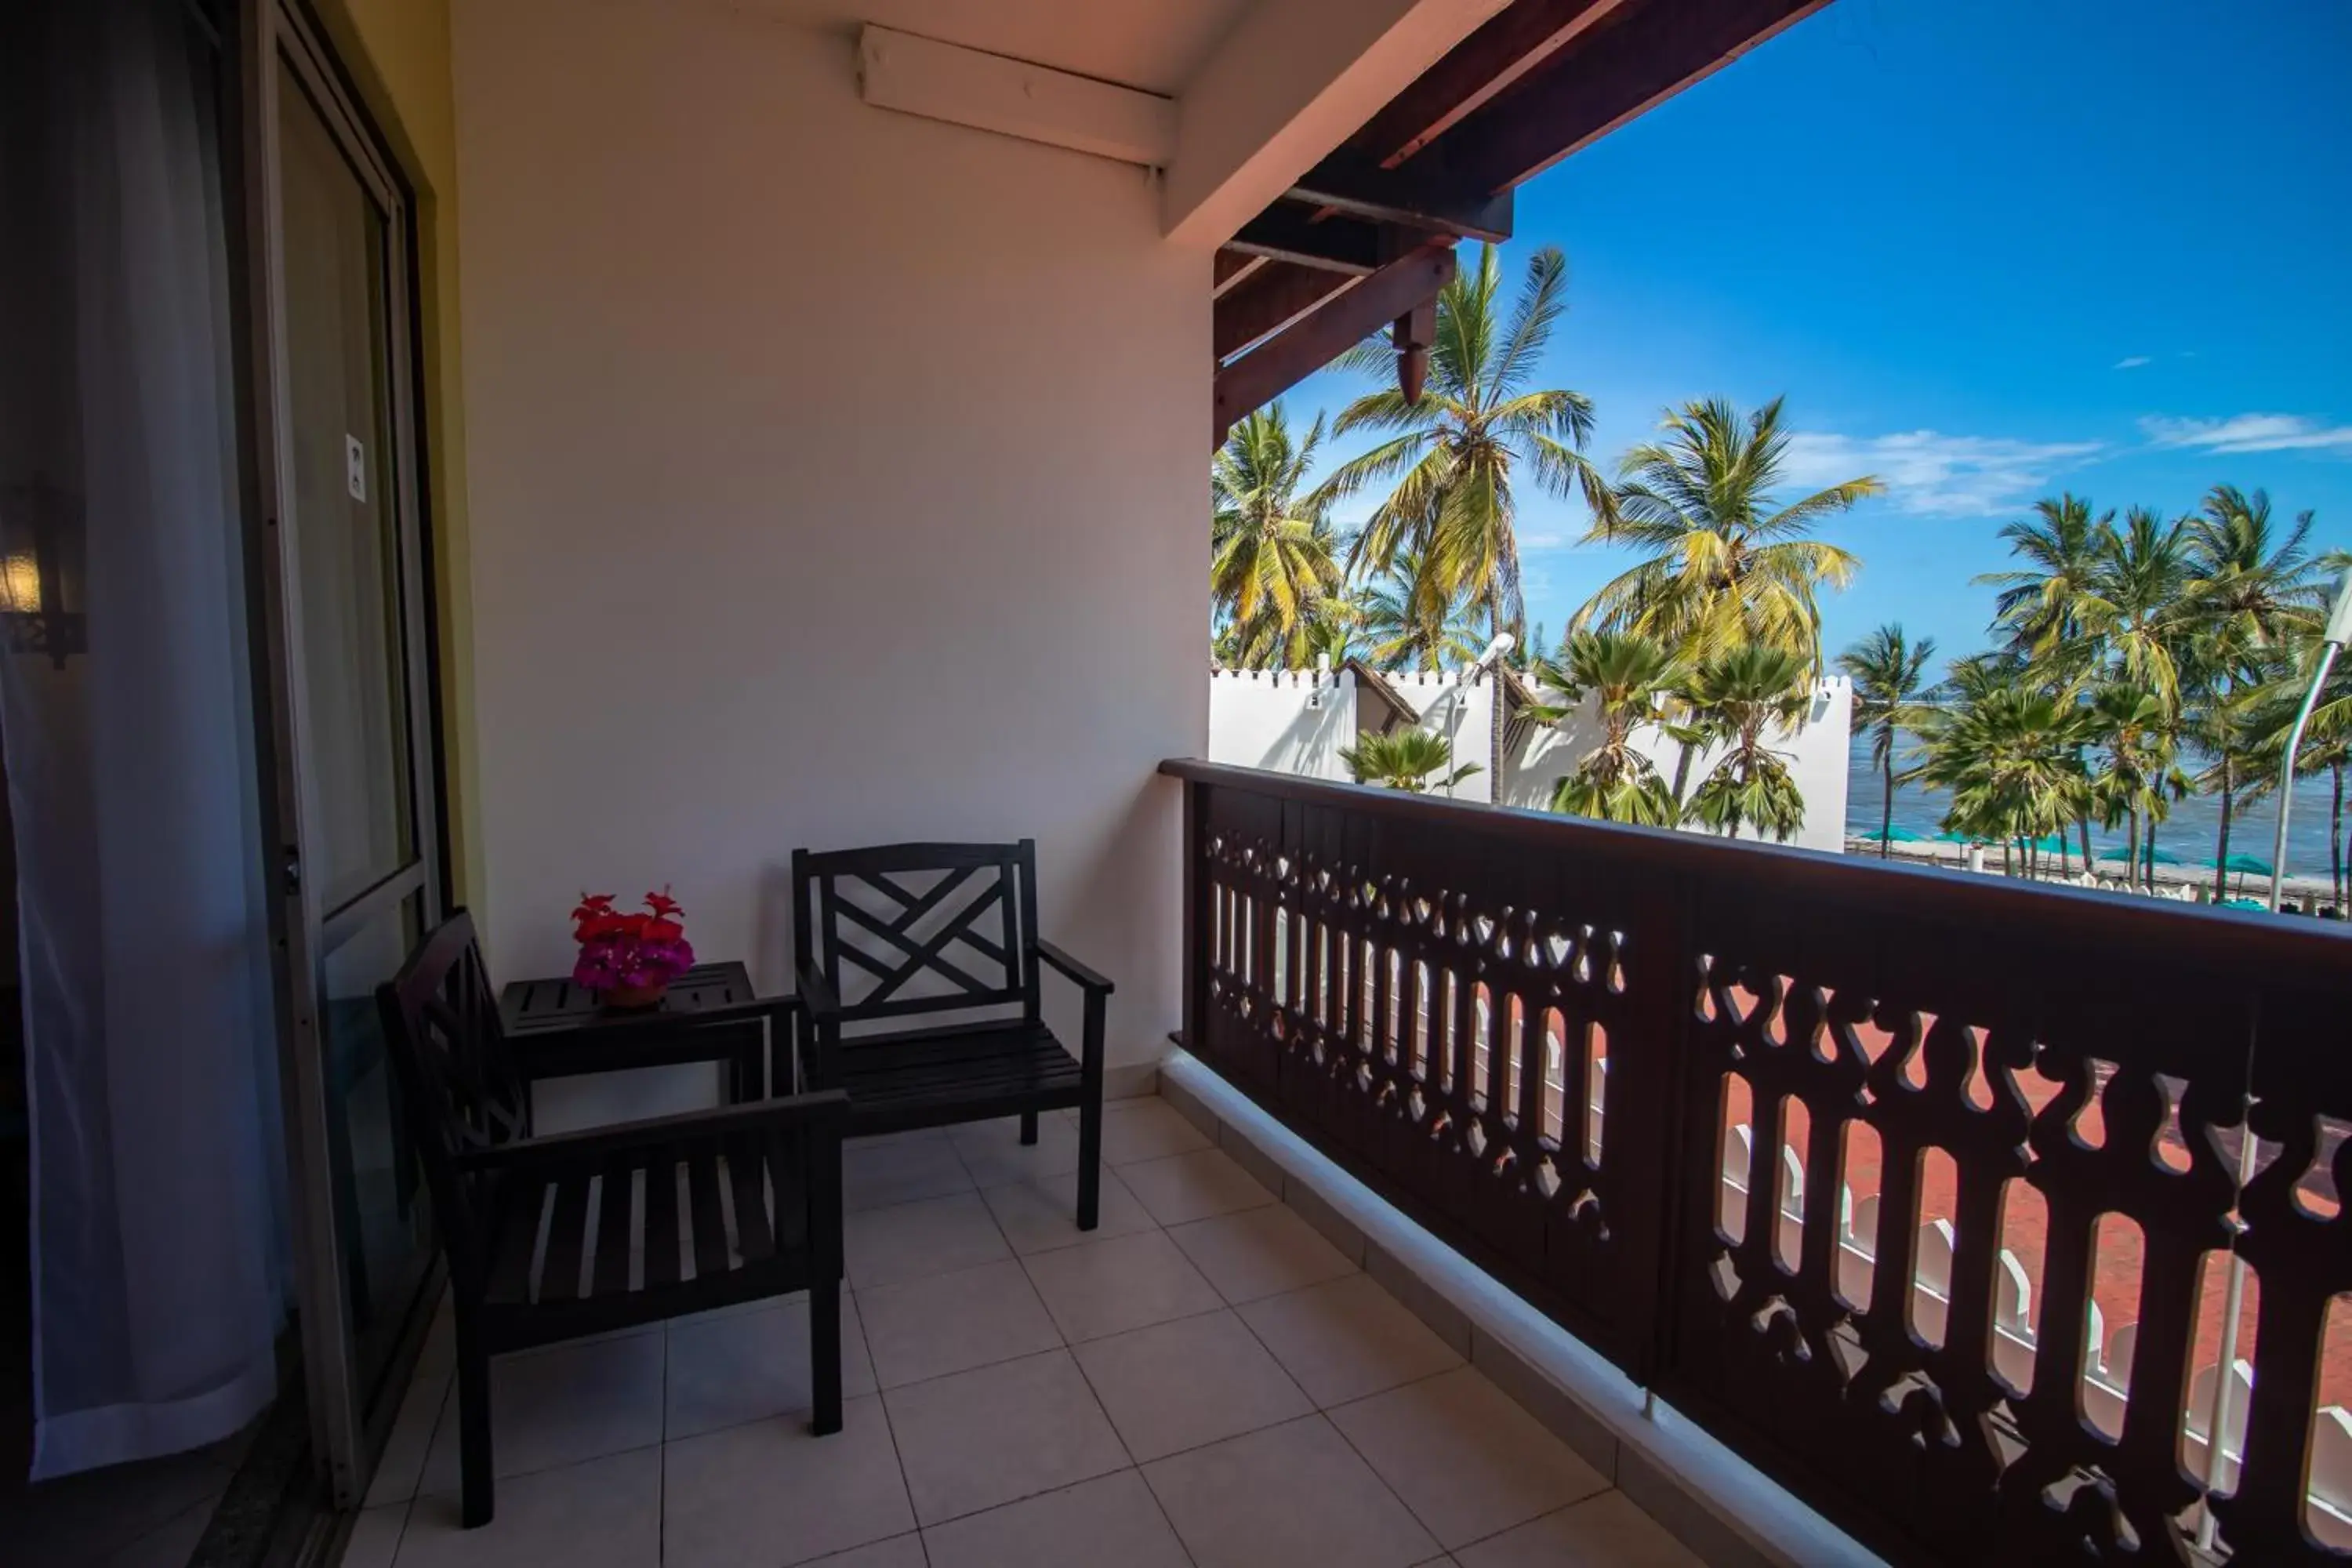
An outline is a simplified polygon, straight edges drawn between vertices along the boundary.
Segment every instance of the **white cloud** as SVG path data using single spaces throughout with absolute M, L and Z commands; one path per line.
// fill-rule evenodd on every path
M 2008 438 L 1947 435 L 1931 429 L 1864 437 L 1822 432 L 1800 432 L 1790 436 L 1783 472 L 1791 485 L 1817 489 L 1870 473 L 1885 486 L 1887 500 L 1900 510 L 1921 515 L 1969 516 L 2003 511 L 2028 500 L 2046 488 L 2052 475 L 2092 458 L 2102 450 L 2095 442 L 2031 442 Z
M 1517 541 L 1522 551 L 1548 550 L 1566 547 L 1573 542 L 1575 537 L 1563 530 L 1517 530 Z
M 2127 356 L 2118 361 L 2112 368 L 2116 370 L 2128 370 L 2145 366 L 2152 363 L 2151 356 L 2141 354 Z
M 2248 413 L 2221 419 L 2146 417 L 2139 423 L 2152 445 L 2161 447 L 2191 448 L 2224 454 L 2296 450 L 2352 451 L 2352 426 L 2326 426 L 2307 416 L 2278 414 Z

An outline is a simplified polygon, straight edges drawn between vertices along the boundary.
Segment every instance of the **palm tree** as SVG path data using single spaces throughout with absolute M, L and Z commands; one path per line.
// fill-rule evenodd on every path
M 1899 623 L 1881 626 L 1837 658 L 1838 667 L 1852 679 L 1855 722 L 1871 733 L 1871 756 L 1884 781 L 1880 857 L 1885 859 L 1891 852 L 1892 802 L 1895 783 L 1893 757 L 1897 733 L 1916 726 L 1923 710 L 1922 674 L 1936 647 L 1933 638 L 1921 638 L 1916 645 L 1909 643 Z
M 2008 629 L 2012 646 L 2021 652 L 2046 658 L 2066 648 L 2090 646 L 2084 637 L 2083 608 L 2092 595 L 2101 564 L 2112 549 L 2115 534 L 2112 510 L 2094 518 L 2089 500 L 2068 493 L 2034 503 L 2035 520 L 2011 521 L 1998 535 L 2009 542 L 2011 554 L 2026 561 L 2026 568 L 1979 575 L 1975 582 L 2001 588 L 1996 602 L 1996 624 Z
M 1473 763 L 1452 768 L 1453 750 L 1447 739 L 1421 729 L 1407 729 L 1386 734 L 1366 734 L 1354 748 L 1342 748 L 1339 753 L 1358 783 L 1377 783 L 1407 793 L 1423 793 L 1432 775 L 1444 775 L 1440 781 L 1446 788 L 1482 770 Z
M 1355 400 L 1336 420 L 1333 435 L 1379 431 L 1389 437 L 1333 473 L 1334 492 L 1348 494 L 1370 484 L 1392 487 L 1353 543 L 1350 570 L 1388 574 L 1408 553 L 1416 557 L 1415 591 L 1436 604 L 1466 597 L 1485 605 L 1490 635 L 1507 630 L 1524 639 L 1516 487 L 1522 472 L 1539 489 L 1562 497 L 1580 491 L 1597 513 L 1607 506 L 1607 487 L 1581 453 L 1591 428 L 1591 401 L 1580 392 L 1532 387 L 1544 350 L 1565 310 L 1566 261 L 1557 247 L 1544 247 L 1530 258 L 1519 296 L 1506 316 L 1501 307 L 1498 253 L 1487 245 L 1476 267 L 1456 277 L 1438 296 L 1427 383 L 1422 398 L 1410 402 L 1394 384 Z M 1387 379 L 1394 374 L 1394 352 L 1382 337 L 1342 355 L 1340 364 Z
M 2340 902 L 2346 896 L 2346 865 L 2344 837 L 2346 772 L 2352 763 L 2352 670 L 2340 661 L 2333 669 L 2313 710 L 2296 766 L 2300 777 L 2326 773 L 2331 780 L 2330 850 L 2330 898 Z M 2254 725 L 2263 756 L 2282 758 L 2294 718 L 2306 692 L 2320 645 L 2315 626 L 2306 624 L 2290 629 L 2290 651 L 2277 657 L 2276 674 Z
M 2220 901 L 2227 890 L 2227 867 L 2235 806 L 2241 800 L 2258 796 L 2275 784 L 2275 752 L 2262 709 L 2267 694 L 2261 670 L 2239 660 L 2225 658 L 2196 668 L 2193 687 L 2184 711 L 2187 734 L 2208 763 L 2193 781 L 2197 788 L 2219 796 L 2220 813 L 2215 859 L 2214 900 Z
M 1767 728 L 1785 729 L 1804 715 L 1810 701 L 1811 673 L 1800 657 L 1783 648 L 1750 644 L 1731 648 L 1699 666 L 1687 683 L 1687 698 L 1702 712 L 1712 737 L 1728 743 L 1727 752 L 1696 789 L 1684 812 L 1685 819 L 1733 837 L 1745 822 L 1783 842 L 1803 825 L 1804 801 L 1782 757 L 1763 743 Z
M 1325 429 L 1319 415 L 1303 440 L 1295 444 L 1279 404 L 1254 412 L 1236 424 L 1213 461 L 1212 602 L 1233 628 L 1238 661 L 1272 658 L 1286 665 L 1305 662 L 1304 630 L 1316 605 L 1339 590 L 1343 577 L 1334 558 L 1328 486 L 1303 489 Z
M 2181 663 L 2189 625 L 2183 607 L 2190 575 L 2186 524 L 2167 521 L 2151 509 L 2132 508 L 2095 567 L 2091 592 L 2082 602 L 2080 626 L 2084 632 L 2102 640 L 2118 677 L 2152 692 L 2170 709 L 2179 707 Z
M 1424 593 L 1421 557 L 1415 552 L 1400 555 L 1394 571 L 1378 584 L 1360 590 L 1360 625 L 1372 663 L 1383 670 L 1412 668 L 1434 671 L 1448 663 L 1466 663 L 1483 650 L 1475 619 L 1477 605 L 1466 595 L 1458 594 L 1447 598 Z
M 1927 754 L 1918 776 L 1950 792 L 1945 828 L 2001 842 L 2006 868 L 2012 843 L 2026 840 L 2029 874 L 2038 853 L 2031 845 L 2043 836 L 2060 833 L 2078 816 L 2086 783 L 2079 747 L 2085 724 L 2080 708 L 2071 699 L 2045 689 L 2000 680 L 1991 673 L 1998 666 L 1981 657 L 1955 662 L 1954 699 L 1931 714 L 1923 729 Z
M 2250 496 L 2231 485 L 2216 485 L 2205 497 L 2199 515 L 2187 521 L 2186 549 L 2189 563 L 2186 600 L 2202 629 L 2226 647 L 2259 648 L 2275 646 L 2294 629 L 2315 623 L 2326 591 L 2315 579 L 2318 564 L 2305 548 L 2315 514 L 2304 511 L 2282 538 L 2273 525 L 2268 494 L 2258 489 Z
M 1326 595 L 1310 605 L 1300 636 L 1306 663 L 1326 658 L 1335 668 L 1353 659 L 1370 657 L 1369 636 L 1370 595 L 1360 589 Z
M 1643 553 L 1639 563 L 1602 587 L 1578 613 L 1571 626 L 1633 630 L 1665 640 L 1695 665 L 1748 642 L 1793 654 L 1809 678 L 1821 668 L 1819 591 L 1843 588 L 1862 564 L 1852 553 L 1810 536 L 1816 524 L 1884 489 L 1872 476 L 1850 479 L 1782 507 L 1772 491 L 1785 460 L 1789 436 L 1781 427 L 1782 400 L 1776 398 L 1746 417 L 1725 400 L 1694 403 L 1666 416 L 1664 440 L 1638 446 L 1625 456 L 1607 509 L 1599 508 L 1583 542 L 1631 545 Z
M 1631 633 L 1576 632 L 1564 642 L 1559 661 L 1541 668 L 1542 678 L 1577 698 L 1590 692 L 1596 700 L 1602 733 L 1599 742 L 1572 773 L 1558 781 L 1549 805 L 1554 812 L 1658 826 L 1673 826 L 1680 816 L 1679 804 L 1648 755 L 1632 743 L 1642 724 L 1658 722 L 1657 698 L 1675 688 L 1683 674 L 1672 652 L 1657 641 Z
M 2111 830 L 2120 822 L 2126 823 L 2126 884 L 2136 884 L 2153 868 L 2141 860 L 2141 833 L 2145 823 L 2151 843 L 2155 828 L 2168 814 L 2168 801 L 2187 793 L 2187 782 L 2174 763 L 2165 707 L 2151 692 L 2116 681 L 2094 690 L 2085 719 L 2088 738 L 2104 750 L 2100 770 L 2092 781 L 2091 798 L 2104 826 Z

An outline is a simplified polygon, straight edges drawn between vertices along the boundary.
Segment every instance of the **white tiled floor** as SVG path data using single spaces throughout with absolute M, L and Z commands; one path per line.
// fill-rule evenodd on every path
M 820 1439 L 807 1434 L 806 1300 L 769 1303 L 502 1360 L 494 1366 L 497 1518 L 476 1532 L 457 1529 L 455 1415 L 446 1354 L 429 1350 L 344 1561 L 347 1568 L 495 1563 L 503 1568 L 779 1568 L 812 1562 L 845 1568 L 1254 1568 L 1262 1565 L 1689 1568 L 1696 1560 L 1163 1102 L 1144 1100 L 1108 1108 L 1101 1229 L 1082 1237 L 1073 1225 L 1075 1130 L 1050 1117 L 1034 1149 L 1019 1146 L 1012 1121 L 862 1145 L 851 1155 L 844 1432 Z

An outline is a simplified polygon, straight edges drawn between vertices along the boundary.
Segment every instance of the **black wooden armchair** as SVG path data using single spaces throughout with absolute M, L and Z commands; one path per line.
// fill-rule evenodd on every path
M 823 1435 L 842 1426 L 839 1298 L 842 1261 L 840 1149 L 848 1107 L 841 1092 L 812 1093 L 543 1137 L 531 1135 L 527 1087 L 508 1047 L 468 916 L 460 910 L 433 932 L 376 995 L 413 1141 L 420 1156 L 448 1266 L 456 1310 L 463 1524 L 488 1523 L 493 1510 L 488 1356 L 806 1288 L 810 1292 L 813 1428 Z
M 854 1136 L 1019 1115 L 1023 1143 L 1035 1143 L 1039 1112 L 1071 1106 L 1080 1112 L 1076 1224 L 1086 1231 L 1097 1225 L 1106 1005 L 1113 984 L 1038 935 L 1034 842 L 1013 844 L 908 844 L 826 852 L 794 851 L 794 946 L 801 1015 L 810 1028 L 809 1083 L 848 1091 Z M 1051 968 L 1081 988 L 1084 1005 L 1081 1051 L 1074 1057 L 1041 1018 L 1040 968 Z M 918 1027 L 892 1027 L 906 1020 L 928 1020 Z

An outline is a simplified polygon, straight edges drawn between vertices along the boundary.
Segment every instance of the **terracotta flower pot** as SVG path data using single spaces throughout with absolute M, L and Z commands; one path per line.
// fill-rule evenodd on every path
M 649 1008 L 659 1004 L 666 994 L 669 983 L 666 980 L 639 986 L 615 986 L 604 992 L 601 998 L 601 1005 L 610 1009 L 627 1010 Z

